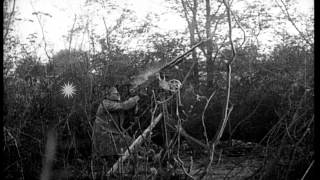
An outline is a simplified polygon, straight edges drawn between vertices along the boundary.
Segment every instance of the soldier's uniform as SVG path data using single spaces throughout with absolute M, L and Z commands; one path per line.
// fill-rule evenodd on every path
M 94 123 L 93 132 L 93 155 L 98 158 L 101 159 L 101 158 L 106 160 L 109 166 L 113 164 L 118 157 L 127 150 L 130 145 L 132 141 L 131 137 L 123 133 L 123 129 L 122 125 L 124 120 L 123 113 L 124 110 L 128 110 L 134 107 L 139 99 L 138 95 L 130 98 L 126 101 L 120 103 L 120 96 L 116 88 L 112 87 L 114 88 L 110 88 L 108 95 L 104 101 L 100 104 L 96 113 L 96 118 Z

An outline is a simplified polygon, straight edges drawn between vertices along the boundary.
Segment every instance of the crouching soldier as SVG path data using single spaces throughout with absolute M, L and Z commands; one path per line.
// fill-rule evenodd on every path
M 130 145 L 132 141 L 131 137 L 125 133 L 122 126 L 124 118 L 124 110 L 128 110 L 134 107 L 137 103 L 140 98 L 136 96 L 130 98 L 126 101 L 121 102 L 120 95 L 118 91 L 115 87 L 111 87 L 106 93 L 106 97 L 99 106 L 97 111 L 93 129 L 93 155 L 94 159 L 93 171 L 96 175 L 101 176 L 105 175 L 106 173 L 112 166 L 120 156 L 123 153 L 127 150 Z

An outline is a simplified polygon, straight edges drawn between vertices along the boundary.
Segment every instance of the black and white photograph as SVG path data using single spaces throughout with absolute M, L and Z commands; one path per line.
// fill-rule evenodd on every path
M 3 115 L 2 179 L 31 180 L 225 180 L 315 180 L 315 174 L 314 49 L 314 0 L 301 0 L 3 0 Z

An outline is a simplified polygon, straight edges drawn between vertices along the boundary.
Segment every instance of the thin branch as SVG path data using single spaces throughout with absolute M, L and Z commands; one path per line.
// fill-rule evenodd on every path
M 232 25 L 231 20 L 231 11 L 230 7 L 229 2 L 225 2 L 228 0 L 223 0 L 224 3 L 226 7 L 227 11 L 228 22 L 229 30 L 229 40 L 232 51 L 232 57 L 231 61 L 228 62 L 228 64 L 230 64 L 235 60 L 236 56 L 236 50 L 233 43 L 232 36 L 232 27 L 231 23 Z
M 220 46 L 221 47 L 218 47 L 215 53 L 215 56 L 213 57 L 213 61 L 215 61 L 217 57 L 219 52 L 222 48 L 223 46 L 224 48 L 224 44 L 227 38 L 226 36 L 223 41 Z
M 191 27 L 191 24 L 190 19 L 188 13 L 187 7 L 186 6 L 186 2 L 183 0 L 181 0 L 181 3 L 184 10 L 184 14 L 189 27 Z
M 209 169 L 210 168 L 213 161 L 214 154 L 216 145 L 218 144 L 223 133 L 226 125 L 228 121 L 231 111 L 232 113 L 233 108 L 232 104 L 230 108 L 229 107 L 230 98 L 231 84 L 231 63 L 235 60 L 236 56 L 236 52 L 232 41 L 232 31 L 230 9 L 229 2 L 226 1 L 228 0 L 224 0 L 223 2 L 227 10 L 228 19 L 229 29 L 229 35 L 230 43 L 232 51 L 232 59 L 227 64 L 228 79 L 227 84 L 227 93 L 225 106 L 224 111 L 224 115 L 223 119 L 220 123 L 218 130 L 218 131 L 215 135 L 211 148 L 210 157 L 210 159 L 203 174 L 202 174 L 201 178 L 204 178 L 207 173 L 208 173 Z
M 201 37 L 199 28 L 197 24 L 198 23 L 195 23 L 195 27 L 196 33 L 198 37 L 198 38 L 200 41 L 204 38 Z M 201 46 L 199 47 L 205 56 L 206 56 L 207 53 L 206 52 L 204 48 L 202 47 L 204 46 Z
M 42 24 L 39 16 L 38 13 L 34 13 L 34 14 L 36 17 L 41 29 L 42 35 L 42 39 L 44 43 L 44 50 L 47 57 L 49 61 L 52 59 L 50 55 L 48 54 L 47 47 L 47 42 L 45 38 L 45 36 L 43 24 Z M 35 11 L 32 1 L 30 1 L 30 3 L 34 12 L 35 12 Z
M 233 11 L 231 11 L 231 13 L 235 20 L 238 25 L 243 33 L 243 41 L 240 46 L 242 49 L 242 47 L 246 41 L 246 33 L 239 20 L 240 18 L 238 16 L 233 13 Z
M 196 64 L 196 62 L 194 61 L 189 70 L 185 76 L 181 84 L 182 84 L 181 87 L 182 88 L 185 84 L 185 83 L 190 75 L 192 71 Z
M 177 127 L 176 125 L 176 128 L 174 128 L 170 126 L 168 126 L 171 130 L 180 131 L 180 134 L 183 136 L 188 140 L 189 140 L 194 143 L 200 146 L 206 150 L 208 150 L 208 146 L 207 146 L 204 144 L 199 140 L 188 134 L 183 128 L 184 127 Z
M 288 179 L 289 174 L 291 170 L 293 163 L 295 159 L 296 158 L 294 158 L 298 148 L 300 144 L 306 136 L 310 131 L 310 127 L 314 120 L 314 116 L 312 116 L 312 117 L 309 121 L 307 127 L 306 127 L 304 132 L 302 136 L 298 141 L 299 142 L 295 143 L 294 148 L 292 155 L 291 161 L 290 161 L 287 173 L 286 174 L 286 179 Z
M 202 124 L 204 131 L 203 133 L 206 140 L 207 146 L 209 146 L 209 142 L 207 134 L 206 127 L 204 120 L 204 116 L 208 106 L 211 100 L 216 93 L 216 91 L 212 92 L 212 93 L 207 101 L 203 111 L 202 114 Z
M 232 32 L 230 11 L 229 4 L 224 0 L 224 3 L 228 11 L 227 10 L 229 28 L 229 35 L 230 43 L 232 51 L 232 59 L 227 64 L 228 79 L 227 86 L 227 94 L 226 105 L 224 111 L 224 117 L 222 122 L 222 126 L 220 128 L 219 132 L 213 140 L 218 142 L 220 138 L 221 137 L 226 123 L 228 119 L 228 114 L 230 97 L 231 79 L 231 63 L 235 60 L 236 56 L 236 52 L 232 41 Z
M 88 32 L 89 20 L 87 20 L 83 33 L 82 38 L 79 49 L 82 50 L 82 47 L 87 30 Z
M 206 39 L 211 39 L 213 38 L 216 31 L 218 27 L 219 23 L 221 20 L 221 18 L 220 18 L 215 22 L 215 26 L 214 29 L 211 33 L 211 36 L 208 38 Z M 203 39 L 200 34 L 201 34 L 199 28 L 197 24 L 196 25 L 195 27 L 199 40 L 202 40 Z M 210 24 L 214 15 L 215 17 L 216 15 L 220 9 L 220 7 L 222 4 L 222 2 L 219 6 L 219 7 L 215 13 L 211 15 L 210 20 Z M 200 48 L 205 56 L 207 56 L 207 52 L 205 50 L 201 45 Z M 217 53 L 221 48 L 223 46 L 220 46 L 220 48 L 218 48 Z M 226 11 L 223 12 L 223 13 L 224 14 Z M 223 42 L 222 45 L 224 42 L 223 40 Z
M 230 136 L 234 135 L 233 134 L 241 124 L 247 120 L 255 114 L 257 110 L 260 106 L 263 100 L 263 98 L 261 98 L 259 102 L 256 106 L 254 110 L 248 115 L 243 119 L 238 122 L 231 132 Z
M 74 19 L 74 21 L 72 27 L 70 31 L 70 36 L 69 34 L 70 38 L 69 36 L 70 40 L 69 38 L 69 49 L 68 47 L 69 51 L 69 58 L 70 60 L 71 48 L 72 40 L 74 31 L 74 27 L 77 20 L 77 16 L 75 14 Z
M 186 6 L 191 10 L 192 10 L 192 6 L 190 4 L 189 0 L 184 1 L 186 2 Z
M 181 133 L 182 127 L 182 121 L 179 115 L 179 106 L 177 102 L 176 104 L 176 114 L 178 118 L 177 133 L 178 133 L 177 136 L 178 136 L 177 138 L 178 144 L 177 151 L 176 155 L 177 153 L 177 160 L 175 157 L 174 160 L 179 164 L 183 170 L 183 171 L 186 175 L 192 179 L 194 179 L 194 177 L 186 171 L 186 168 L 184 167 L 184 163 L 182 159 L 181 159 L 179 154 L 180 154 Z
M 4 127 L 4 131 L 8 133 L 9 136 L 13 139 L 17 152 L 18 156 L 18 160 L 16 160 L 20 162 L 20 172 L 23 180 L 25 179 L 24 176 L 24 171 L 23 167 L 24 167 L 22 163 L 23 157 L 22 159 L 21 154 L 20 152 L 18 143 L 17 138 L 15 138 L 9 130 Z
M 107 49 L 107 54 L 108 52 L 107 56 L 108 58 L 110 51 L 110 47 L 111 49 L 110 44 L 110 35 L 112 31 L 109 30 L 106 23 L 105 19 L 103 16 L 103 21 L 105 29 L 106 36 L 105 34 L 106 40 L 108 42 L 104 42 L 106 43 L 106 47 L 105 48 L 107 48 L 106 51 Z M 103 52 L 104 53 L 106 52 L 103 51 Z M 105 50 L 105 49 L 103 49 L 104 50 Z
M 224 129 L 228 120 L 229 114 L 230 113 L 232 108 L 229 109 L 230 96 L 231 86 L 231 66 L 229 63 L 228 68 L 228 80 L 227 84 L 228 86 L 227 91 L 226 104 L 224 110 L 224 117 L 221 125 L 218 132 L 215 137 L 214 139 L 214 143 L 218 143 L 224 131 Z
M 282 1 L 284 0 L 280 0 L 280 1 L 282 4 L 284 8 L 283 10 L 282 6 L 278 3 L 280 2 L 276 1 L 277 4 L 283 12 L 285 14 L 286 14 L 287 17 L 290 22 L 298 32 L 300 35 L 306 42 L 308 44 L 311 46 L 312 46 L 312 44 L 299 29 L 295 23 L 294 22 L 289 13 L 287 5 Z
M 217 10 L 210 16 L 210 21 L 212 21 L 215 16 L 216 16 L 220 9 L 223 3 L 220 3 L 218 6 Z
M 265 169 L 262 176 L 259 178 L 262 179 L 271 173 L 274 168 L 276 163 L 279 162 L 281 153 L 283 153 L 283 149 L 286 147 L 285 144 L 287 141 L 287 137 L 285 133 L 281 138 L 279 147 L 277 151 L 277 153 L 276 151 L 274 157 L 267 165 L 266 163 Z M 288 127 L 288 131 L 291 131 L 294 125 L 298 123 L 297 119 L 295 117 L 296 115 L 294 114 L 292 118 L 291 122 Z M 299 103 L 298 108 L 301 107 L 302 107 L 302 103 L 304 98 L 305 95 L 306 97 L 306 90 L 305 92 L 302 96 Z M 297 109 L 295 113 L 297 113 L 298 109 Z
M 302 180 L 304 180 L 309 171 L 313 165 L 314 164 L 314 160 L 313 160 L 306 171 L 301 179 Z

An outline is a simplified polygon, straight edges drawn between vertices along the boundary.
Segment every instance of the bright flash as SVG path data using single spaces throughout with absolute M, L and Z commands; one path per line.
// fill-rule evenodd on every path
M 65 96 L 63 97 L 68 97 L 68 98 L 73 96 L 74 95 L 76 90 L 74 85 L 71 83 L 71 85 L 68 81 L 66 85 L 65 83 L 63 86 L 60 87 L 62 88 L 61 91 L 61 93 Z

